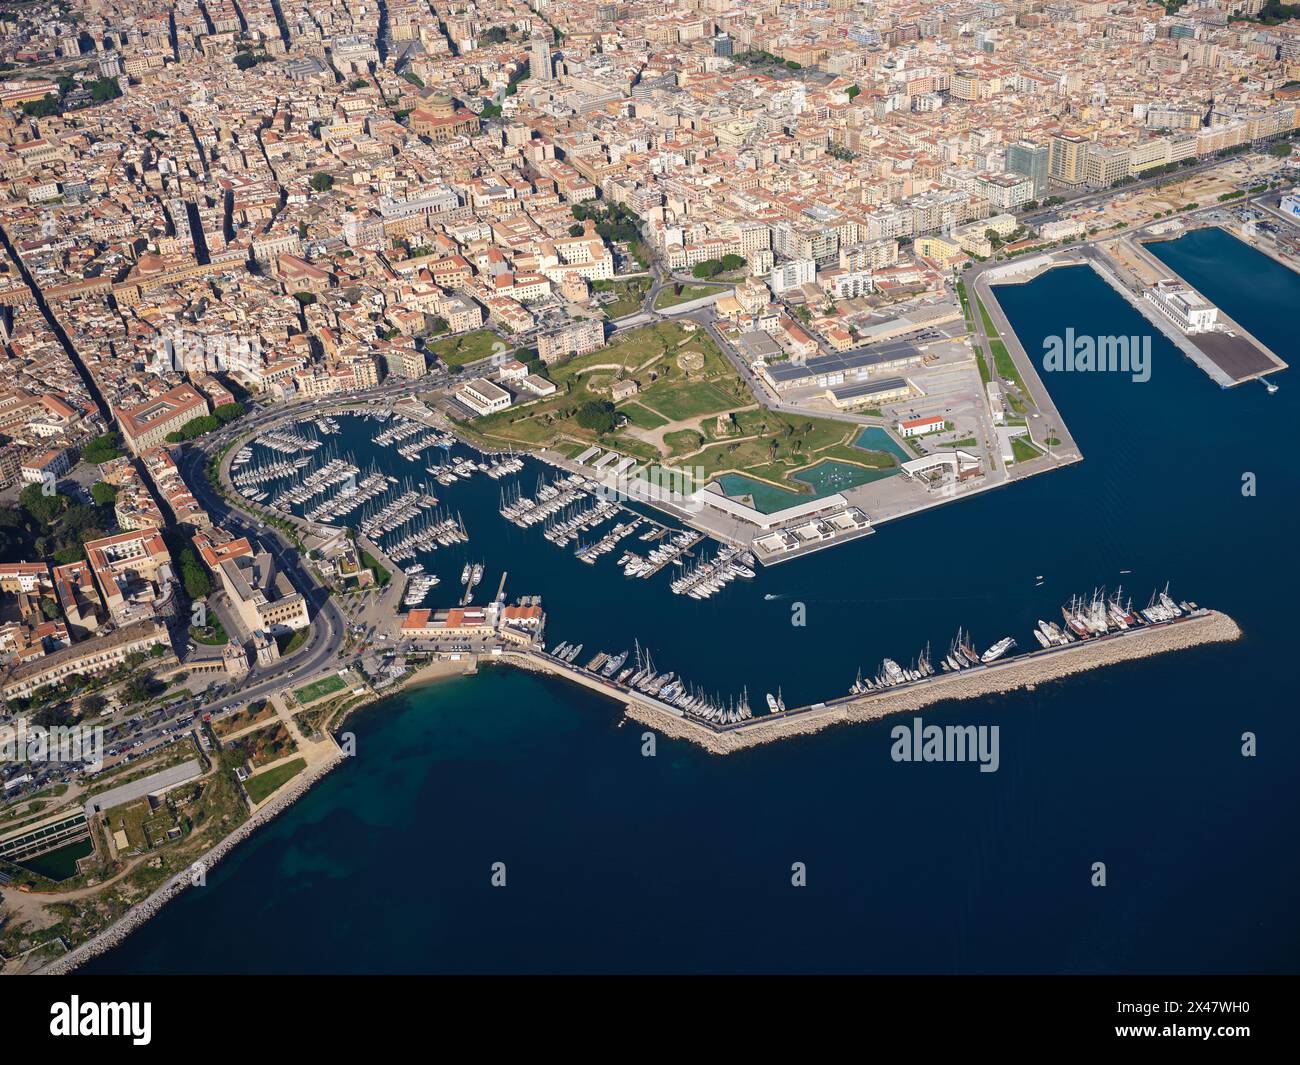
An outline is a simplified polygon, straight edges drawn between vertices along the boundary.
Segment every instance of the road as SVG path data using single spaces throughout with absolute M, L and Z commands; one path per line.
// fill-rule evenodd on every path
M 220 447 L 219 438 L 183 446 L 176 456 L 178 467 L 191 491 L 217 525 L 244 533 L 254 545 L 270 552 L 276 563 L 292 580 L 296 588 L 307 598 L 312 622 L 307 640 L 291 654 L 268 665 L 255 665 L 247 676 L 229 686 L 223 694 L 227 697 L 235 694 L 244 702 L 270 695 L 284 687 L 286 679 L 299 675 L 306 677 L 338 662 L 346 631 L 346 621 L 328 591 L 302 562 L 295 547 L 273 527 L 258 528 L 252 519 L 234 510 L 208 482 L 205 469 L 211 457 Z M 240 432 L 245 432 L 264 422 L 287 416 L 289 412 L 283 411 L 241 423 Z

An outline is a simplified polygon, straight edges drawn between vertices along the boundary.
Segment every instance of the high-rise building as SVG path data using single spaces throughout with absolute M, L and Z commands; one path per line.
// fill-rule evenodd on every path
M 1086 149 L 1091 142 L 1085 136 L 1066 133 L 1053 136 L 1050 145 L 1048 169 L 1051 178 L 1069 185 L 1081 185 L 1085 179 L 1085 161 Z
M 1010 173 L 1026 176 L 1032 179 L 1034 198 L 1040 198 L 1047 185 L 1049 151 L 1048 147 L 1025 140 L 1020 140 L 1008 146 L 1005 159 L 1005 169 Z
M 530 42 L 530 73 L 532 78 L 545 81 L 552 80 L 553 74 L 551 47 L 550 42 L 542 37 L 533 37 Z

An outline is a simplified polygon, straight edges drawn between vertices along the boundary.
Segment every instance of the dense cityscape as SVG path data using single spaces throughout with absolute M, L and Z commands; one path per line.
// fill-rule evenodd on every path
M 945 613 L 943 645 L 864 651 L 859 666 L 754 689 L 738 663 L 657 659 L 643 630 L 578 633 L 522 549 L 591 571 L 634 613 L 671 610 L 688 627 L 701 600 L 729 601 L 829 550 L 850 564 L 883 526 L 1085 462 L 1091 442 L 1071 432 L 1045 383 L 1059 367 L 1030 354 L 998 295 L 1062 267 L 1086 266 L 1215 385 L 1267 387 L 1290 355 L 1178 273 L 1161 246 L 1207 230 L 1225 232 L 1291 271 L 1300 268 L 1300 11 L 1272 0 L 920 2 L 905 0 L 493 0 L 148 0 L 0 2 L 0 741 L 85 744 L 64 757 L 0 759 L 0 964 L 5 972 L 68 971 L 111 947 L 351 755 L 339 729 L 352 713 L 410 687 L 504 663 L 613 697 L 639 725 L 718 754 L 940 702 L 1003 694 L 1133 658 L 1238 639 L 1234 620 L 1164 587 L 1067 589 L 1058 616 L 977 644 Z M 1146 380 L 1149 352 L 1134 339 L 1077 363 Z

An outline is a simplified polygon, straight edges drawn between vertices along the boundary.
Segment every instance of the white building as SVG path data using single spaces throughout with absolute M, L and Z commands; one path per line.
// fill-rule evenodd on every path
M 773 267 L 769 280 L 769 284 L 774 294 L 779 296 L 786 291 L 815 282 L 817 273 L 817 262 L 809 257 L 789 261 Z
M 931 416 L 933 417 L 919 418 L 898 422 L 898 430 L 903 437 L 917 437 L 942 430 L 946 424 L 946 419 L 942 416 Z
M 459 401 L 480 416 L 507 409 L 511 404 L 511 394 L 490 381 L 480 378 L 464 384 L 455 394 Z
M 1184 284 L 1174 279 L 1163 279 L 1145 293 L 1145 298 L 1166 316 L 1176 323 L 1184 332 L 1195 333 L 1213 330 L 1216 326 L 1218 309 Z

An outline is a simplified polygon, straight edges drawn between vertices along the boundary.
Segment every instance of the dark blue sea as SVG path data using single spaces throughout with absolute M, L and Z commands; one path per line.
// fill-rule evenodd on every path
M 500 668 L 402 693 L 349 719 L 359 753 L 118 948 L 87 967 L 92 972 L 1117 972 L 1296 971 L 1299 956 L 1296 723 L 1298 384 L 1285 372 L 1273 396 L 1257 383 L 1221 391 L 1086 267 L 1070 267 L 999 294 L 1030 353 L 1050 334 L 1153 334 L 1154 372 L 1145 384 L 1107 372 L 1046 376 L 1085 462 L 887 526 L 863 541 L 768 570 L 705 603 L 670 595 L 666 580 L 624 580 L 608 556 L 592 567 L 496 514 L 501 484 L 481 477 L 438 493 L 464 517 L 472 543 L 425 559 L 454 592 L 464 560 L 486 561 L 488 590 L 508 571 L 508 595 L 542 594 L 550 637 L 618 651 L 639 639 L 659 663 L 723 693 L 782 691 L 790 706 L 845 692 L 860 667 L 874 673 L 883 655 L 910 660 L 928 641 L 942 650 L 961 625 L 983 646 L 1008 633 L 1027 645 L 1035 618 L 1055 619 L 1069 595 L 1122 584 L 1142 606 L 1155 586 L 1233 615 L 1245 639 L 1097 671 L 1023 693 L 928 708 L 926 722 L 1000 726 L 1000 770 L 982 775 L 973 764 L 898 764 L 890 759 L 892 721 L 836 729 L 722 758 L 667 739 L 643 758 L 640 726 L 618 727 L 618 706 L 581 689 Z M 1159 255 L 1285 358 L 1296 362 L 1300 277 L 1214 229 L 1158 246 Z M 347 437 L 363 457 L 377 423 Z M 1257 757 L 1241 756 L 1245 731 L 1258 735 Z M 794 862 L 806 864 L 807 887 L 791 886 Z M 806 605 L 807 626 L 791 626 L 792 603 Z M 1107 886 L 1091 886 L 1093 863 L 1105 862 Z M 496 862 L 505 863 L 506 886 L 490 884 Z M 1242 496 L 1243 474 L 1255 474 L 1256 495 Z M 519 481 L 530 492 L 540 468 L 531 465 Z

